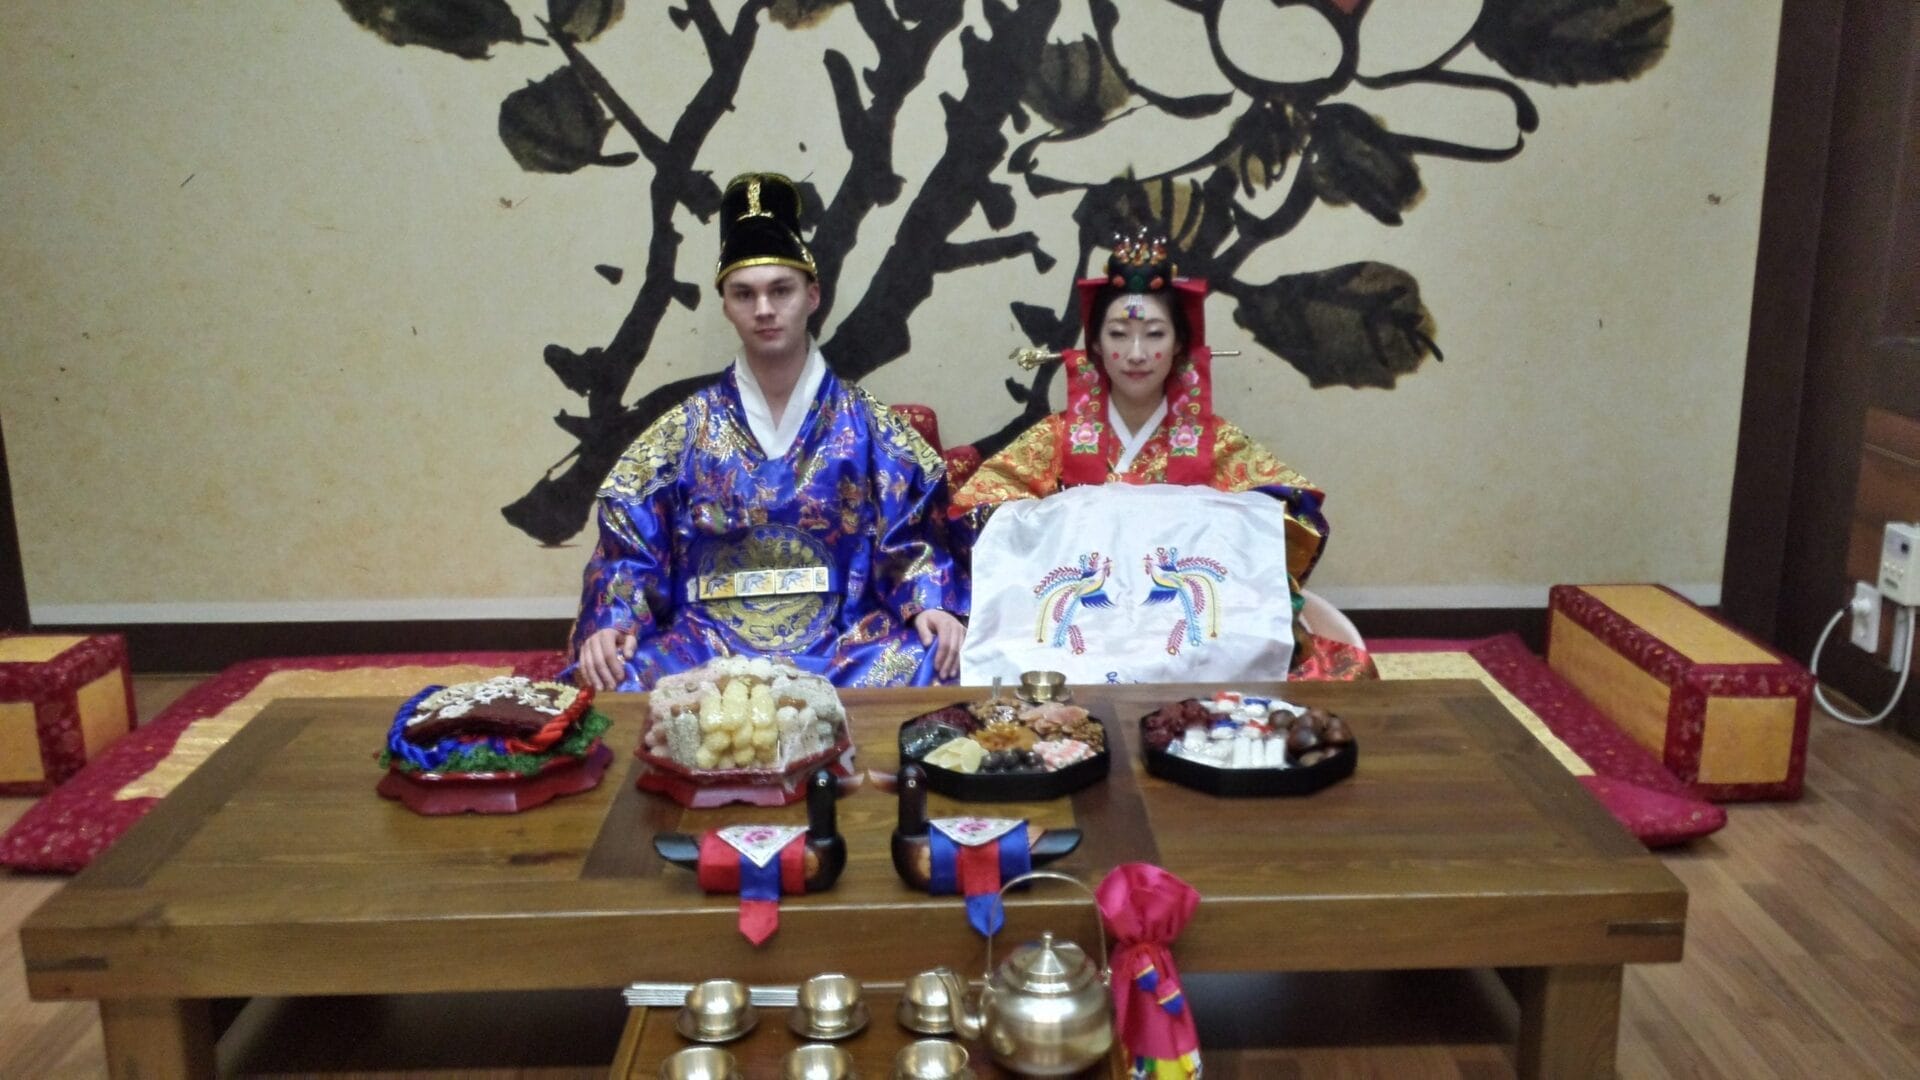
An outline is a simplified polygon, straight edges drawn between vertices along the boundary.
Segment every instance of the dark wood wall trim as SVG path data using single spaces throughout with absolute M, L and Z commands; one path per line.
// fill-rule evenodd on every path
M 1544 654 L 1548 610 L 1543 608 L 1431 609 L 1387 609 L 1347 611 L 1348 616 L 1368 642 L 1390 638 L 1475 639 L 1510 633 L 1518 634 L 1534 654 Z
M 1797 433 L 1800 425 L 1841 39 L 1843 5 L 1824 0 L 1785 0 L 1777 56 L 1746 370 L 1722 579 L 1722 608 L 1728 619 L 1762 639 L 1777 642 L 1788 530 L 1785 507 L 1794 476 Z
M 0 426 L 0 631 L 23 631 L 30 628 L 30 618 L 23 567 L 5 448 L 4 429 Z

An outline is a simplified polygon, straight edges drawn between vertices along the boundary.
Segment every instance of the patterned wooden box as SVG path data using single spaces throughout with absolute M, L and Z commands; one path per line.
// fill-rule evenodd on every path
M 0 795 L 44 794 L 75 773 L 134 724 L 134 713 L 125 639 L 120 635 L 24 635 L 0 636 Z
M 1705 797 L 1721 801 L 1799 798 L 1804 769 L 1812 680 L 1803 666 L 1751 641 L 1668 589 L 1652 585 L 1559 585 L 1549 592 L 1548 664 L 1628 734 L 1662 759 L 1667 768 Z

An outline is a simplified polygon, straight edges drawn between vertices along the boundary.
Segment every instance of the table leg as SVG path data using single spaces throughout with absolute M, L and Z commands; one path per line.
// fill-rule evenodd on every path
M 1622 976 L 1620 965 L 1528 968 L 1502 972 L 1519 1003 L 1520 1031 L 1515 1071 L 1522 1080 L 1563 1080 L 1570 1077 L 1610 1080 L 1614 1077 Z
M 188 1080 L 215 1075 L 214 1037 L 210 1001 L 194 999 L 121 999 L 99 1001 L 109 1075 L 116 1080 Z
M 641 1065 L 640 1054 L 641 1037 L 650 1011 L 644 1007 L 633 1007 L 630 1012 L 620 1040 L 608 1080 L 628 1080 L 646 1075 Z

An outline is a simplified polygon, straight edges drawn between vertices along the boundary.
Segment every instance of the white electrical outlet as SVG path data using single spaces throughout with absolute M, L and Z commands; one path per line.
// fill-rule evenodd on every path
M 1902 607 L 1895 612 L 1892 629 L 1889 665 L 1896 674 L 1905 671 L 1910 659 L 1913 648 L 1914 625 L 1916 617 L 1915 609 L 1911 607 Z
M 1852 645 L 1870 653 L 1878 650 L 1880 633 L 1880 616 L 1882 608 L 1881 592 L 1872 584 L 1863 581 L 1855 583 L 1854 594 L 1849 606 L 1851 617 L 1850 641 Z
M 1910 606 L 1920 605 L 1920 523 L 1889 522 L 1885 527 L 1878 585 L 1879 591 L 1894 603 Z

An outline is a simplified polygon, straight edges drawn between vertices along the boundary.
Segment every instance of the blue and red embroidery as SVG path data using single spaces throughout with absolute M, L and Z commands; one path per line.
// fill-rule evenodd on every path
M 1183 644 L 1197 646 L 1202 643 L 1201 625 L 1205 624 L 1205 639 L 1217 638 L 1219 633 L 1219 606 L 1217 586 L 1229 577 L 1226 568 L 1216 560 L 1202 556 L 1181 557 L 1177 548 L 1161 547 L 1143 558 L 1143 566 L 1152 586 L 1143 604 L 1157 604 L 1179 599 L 1183 615 L 1175 624 L 1168 637 L 1167 650 L 1170 655 L 1178 655 Z
M 1112 572 L 1112 561 L 1095 551 L 1081 555 L 1076 564 L 1052 569 L 1032 591 L 1040 599 L 1035 640 L 1070 649 L 1076 656 L 1085 652 L 1084 638 L 1075 622 L 1083 607 L 1102 608 L 1114 606 L 1103 588 Z

